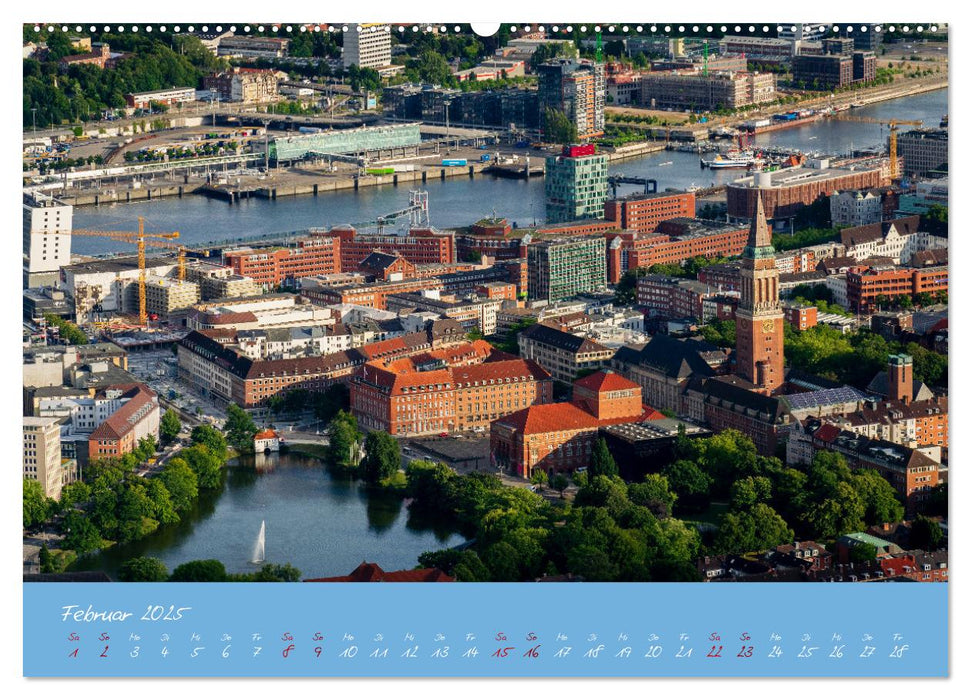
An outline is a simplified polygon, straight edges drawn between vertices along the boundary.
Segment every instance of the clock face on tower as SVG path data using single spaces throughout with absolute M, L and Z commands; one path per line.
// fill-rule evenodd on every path
M 775 325 L 773 320 L 767 319 L 762 321 L 762 328 L 763 332 L 770 333 L 774 331 Z

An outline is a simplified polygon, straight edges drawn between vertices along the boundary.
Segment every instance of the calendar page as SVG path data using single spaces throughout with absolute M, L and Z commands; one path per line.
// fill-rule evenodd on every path
M 949 674 L 948 133 L 949 31 L 946 23 L 384 22 L 82 22 L 73 16 L 23 24 L 22 255 L 23 676 L 32 677 L 544 677 L 945 677 Z

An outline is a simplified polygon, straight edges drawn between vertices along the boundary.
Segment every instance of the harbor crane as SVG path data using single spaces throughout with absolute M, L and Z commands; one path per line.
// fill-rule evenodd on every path
M 139 277 L 138 282 L 139 310 L 139 322 L 142 326 L 146 325 L 148 318 L 146 300 L 146 260 L 145 251 L 147 247 L 175 249 L 178 253 L 178 277 L 181 282 L 185 280 L 185 257 L 186 248 L 181 245 L 170 243 L 170 240 L 179 238 L 180 232 L 144 233 L 144 217 L 138 217 L 138 232 L 120 231 L 100 231 L 80 229 L 69 231 L 70 235 L 88 237 L 100 237 L 137 244 Z
M 899 175 L 898 170 L 897 145 L 897 129 L 898 125 L 909 125 L 919 127 L 923 126 L 923 122 L 919 120 L 883 119 L 867 117 L 861 117 L 846 115 L 838 115 L 837 119 L 847 121 L 885 125 L 889 126 L 890 135 L 889 142 L 890 176 L 892 180 L 897 180 Z

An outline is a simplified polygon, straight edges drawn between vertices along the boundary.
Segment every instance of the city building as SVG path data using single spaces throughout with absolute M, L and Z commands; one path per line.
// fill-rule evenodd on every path
M 92 44 L 87 52 L 83 53 L 64 56 L 59 60 L 59 65 L 65 68 L 75 65 L 92 65 L 102 69 L 107 67 L 111 67 L 113 60 L 117 58 L 120 54 L 112 54 L 110 47 L 107 43 L 99 43 L 97 44 Z
M 56 286 L 59 281 L 61 268 L 70 264 L 73 207 L 45 194 L 39 192 L 23 193 L 23 288 L 47 286 Z
M 604 108 L 606 93 L 605 69 L 603 64 L 584 59 L 566 59 L 560 58 L 541 64 L 537 69 L 539 81 L 539 110 L 545 126 L 545 111 L 549 109 L 561 112 L 575 126 L 579 140 L 585 140 L 604 135 Z
M 729 35 L 722 38 L 719 42 L 719 55 L 744 55 L 748 61 L 769 62 L 773 63 L 788 64 L 800 45 L 799 41 L 791 39 L 750 36 L 739 36 Z
M 767 393 L 772 393 L 781 386 L 784 380 L 783 359 L 783 313 L 779 303 L 779 273 L 775 268 L 771 236 L 761 198 L 757 198 L 748 243 L 742 254 L 741 281 L 741 299 L 736 314 L 737 337 L 736 360 L 736 373 Z
M 842 455 L 851 467 L 874 469 L 893 486 L 904 503 L 907 513 L 920 513 L 932 489 L 942 482 L 943 471 L 941 464 L 923 453 L 921 449 L 908 447 L 884 440 L 874 439 L 848 431 L 841 431 L 837 426 L 819 419 L 810 417 L 794 425 L 788 436 L 789 448 L 811 460 L 813 455 L 820 450 L 834 451 Z
M 656 264 L 680 264 L 689 259 L 698 256 L 709 258 L 724 257 L 733 257 L 741 254 L 747 239 L 747 228 L 736 225 L 697 219 L 678 218 L 665 220 L 659 223 L 654 234 L 645 235 L 625 232 L 607 234 L 608 245 L 607 260 L 608 278 L 611 284 L 617 284 L 626 271 L 641 268 L 648 268 Z M 736 275 L 733 282 L 717 279 L 698 279 L 711 286 L 713 290 L 730 291 L 737 289 L 737 268 L 731 268 Z
M 908 263 L 915 253 L 936 249 L 947 248 L 947 237 L 932 236 L 919 231 L 920 217 L 913 215 L 840 230 L 840 240 L 845 249 L 845 255 L 857 261 L 864 261 L 873 257 L 890 258 L 895 264 Z
M 544 322 L 533 325 L 518 334 L 519 349 L 521 357 L 537 362 L 557 380 L 568 384 L 573 382 L 579 373 L 590 370 L 597 370 L 607 366 L 616 350 L 584 337 L 560 330 Z
M 229 57 L 275 59 L 287 57 L 290 40 L 286 38 L 268 37 L 227 36 L 220 39 L 216 55 Z
M 742 107 L 772 102 L 777 98 L 775 74 L 743 71 L 731 72 L 716 72 L 693 69 L 689 71 L 653 71 L 641 74 L 639 104 L 652 109 L 667 109 L 697 111 L 711 111 L 721 109 L 733 110 Z
M 61 286 L 74 306 L 76 318 L 87 319 L 93 311 L 105 312 L 132 313 L 138 311 L 138 298 L 137 289 L 140 272 L 137 256 L 102 259 L 64 265 L 60 270 Z M 174 257 L 147 258 L 145 262 L 145 276 L 169 277 L 178 266 Z
M 560 156 L 547 156 L 545 176 L 546 220 L 552 224 L 590 218 L 601 218 L 604 214 L 604 203 L 607 198 L 608 155 L 596 153 L 596 147 L 591 144 L 580 146 L 565 146 Z
M 60 419 L 56 417 L 23 416 L 23 477 L 39 482 L 47 498 L 60 499 L 61 488 L 75 478 L 73 471 L 74 462 L 62 460 L 60 434 Z
M 199 285 L 193 282 L 163 277 L 148 277 L 145 284 L 146 296 L 146 311 L 151 314 L 156 314 L 164 316 L 178 310 L 189 308 L 200 300 L 200 292 Z
M 690 382 L 697 378 L 703 379 L 725 373 L 729 369 L 728 355 L 721 349 L 706 342 L 695 339 L 677 339 L 663 333 L 656 334 L 642 347 L 621 347 L 610 360 L 609 367 L 640 386 L 645 402 L 659 410 L 667 410 L 700 422 L 704 420 L 703 404 L 699 402 L 692 406 L 686 393 Z
M 272 137 L 269 146 L 269 160 L 274 164 L 291 163 L 309 156 L 321 158 L 331 155 L 353 155 L 366 157 L 381 154 L 385 156 L 416 156 L 421 140 L 418 123 L 403 123 L 321 131 L 317 133 L 294 134 Z
M 550 475 L 557 473 L 571 473 L 589 466 L 599 429 L 603 426 L 624 423 L 636 423 L 663 418 L 662 414 L 642 404 L 640 387 L 611 371 L 600 371 L 573 382 L 573 396 L 571 402 L 537 404 L 492 422 L 490 432 L 490 448 L 493 460 L 501 468 L 507 468 L 521 478 L 530 479 L 538 469 Z
M 792 58 L 792 75 L 795 82 L 811 89 L 824 90 L 839 88 L 855 83 L 872 81 L 876 74 L 876 57 L 873 52 L 853 51 L 853 41 L 849 39 L 834 38 L 823 40 L 823 55 L 810 55 L 803 53 Z
M 323 274 L 332 274 L 340 272 L 340 239 L 333 236 L 314 236 L 298 239 L 292 247 L 265 248 L 255 249 L 247 247 L 225 251 L 223 255 L 224 262 L 238 275 L 250 278 L 257 284 L 273 288 L 286 280 L 293 280 Z
M 420 292 L 414 292 L 389 295 L 386 300 L 387 311 L 401 312 L 430 311 L 442 317 L 456 320 L 468 331 L 475 329 L 487 336 L 495 334 L 497 329 L 496 315 L 503 303 L 502 299 L 479 298 L 474 295 L 464 298 L 459 298 L 452 295 L 443 295 L 436 290 L 424 290 Z
M 456 259 L 456 246 L 455 237 L 452 232 L 443 232 L 431 227 L 412 227 L 406 235 L 380 234 L 370 234 L 359 232 L 349 226 L 340 226 L 332 228 L 327 234 L 334 239 L 339 247 L 339 272 L 351 272 L 359 270 L 360 263 L 373 253 L 378 251 L 401 256 L 414 265 L 424 265 L 454 263 Z
M 756 197 L 761 197 L 767 218 L 777 220 L 790 218 L 823 195 L 828 196 L 834 192 L 849 190 L 878 188 L 890 185 L 889 161 L 885 158 L 874 158 L 842 163 L 833 163 L 825 159 L 810 159 L 806 165 L 769 172 L 764 172 L 741 178 L 730 183 L 726 187 L 728 216 L 733 219 L 748 219 L 754 210 Z
M 561 238 L 531 242 L 527 247 L 528 273 L 528 292 L 530 299 L 542 299 L 552 302 L 586 292 L 600 291 L 606 289 L 606 239 L 601 236 L 580 236 L 572 238 Z
M 923 293 L 935 294 L 948 291 L 949 270 L 947 266 L 938 266 L 918 268 L 878 267 L 860 266 L 849 270 L 846 274 L 846 294 L 847 308 L 854 313 L 866 314 L 876 310 L 878 306 L 900 296 L 912 296 Z
M 618 228 L 626 232 L 649 233 L 655 232 L 662 221 L 683 217 L 693 219 L 695 215 L 695 196 L 693 192 L 665 192 L 661 193 L 635 193 L 607 200 L 604 205 L 603 218 L 615 222 Z
M 816 326 L 818 322 L 818 311 L 817 307 L 809 304 L 801 304 L 792 303 L 782 305 L 786 321 L 794 328 L 801 331 Z
M 245 68 L 236 66 L 228 70 L 208 76 L 204 78 L 204 88 L 218 94 L 220 100 L 225 101 L 252 103 L 259 103 L 275 101 L 278 96 L 278 79 L 274 71 L 266 69 Z
M 831 225 L 853 227 L 882 222 L 884 217 L 883 198 L 882 190 L 857 190 L 834 193 L 830 197 Z
M 348 31 L 343 33 L 343 41 L 342 62 L 345 69 L 355 66 L 362 68 L 380 68 L 391 64 L 391 25 L 378 23 L 364 23 L 359 25 L 352 25 L 348 27 Z
M 483 432 L 493 420 L 535 404 L 548 403 L 552 398 L 552 381 L 549 374 L 535 362 L 518 358 L 482 362 L 485 357 L 478 357 L 476 363 L 452 367 L 437 353 L 433 352 L 410 358 L 367 363 L 351 383 L 351 409 L 363 429 L 382 430 L 396 436 L 406 436 L 470 431 Z
M 160 411 L 157 395 L 146 386 L 139 384 L 107 387 L 95 397 L 95 407 L 102 399 L 109 406 L 110 414 L 91 431 L 87 441 L 88 447 L 88 459 L 119 457 L 132 451 L 137 447 L 139 440 L 151 436 L 157 440 L 159 436 Z M 86 414 L 82 408 L 72 416 L 75 427 L 83 431 L 84 427 L 82 423 Z
M 271 396 L 299 388 L 319 392 L 337 383 L 347 383 L 369 361 L 411 356 L 437 349 L 470 345 L 461 326 L 450 319 L 431 322 L 421 331 L 326 355 L 275 360 L 254 360 L 229 345 L 237 339 L 232 331 L 208 330 L 190 332 L 177 346 L 179 378 L 218 403 L 225 404 L 232 402 L 244 408 L 265 408 Z
M 186 87 L 176 88 L 138 93 L 129 93 L 123 96 L 128 107 L 136 109 L 150 109 L 153 104 L 172 105 L 192 102 L 196 100 L 196 89 Z
M 903 158 L 903 172 L 908 175 L 921 177 L 935 171 L 947 171 L 948 157 L 948 129 L 913 129 L 897 134 L 897 144 L 898 154 Z

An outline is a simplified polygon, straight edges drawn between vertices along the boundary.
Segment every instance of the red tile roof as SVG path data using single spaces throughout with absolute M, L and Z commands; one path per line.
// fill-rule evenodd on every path
M 157 410 L 157 402 L 156 395 L 147 386 L 140 384 L 132 385 L 118 385 L 104 388 L 108 390 L 114 388 L 122 389 L 126 392 L 122 395 L 129 399 L 90 434 L 90 440 L 117 440 L 129 432 L 149 413 L 153 407 Z
M 554 403 L 552 404 L 537 404 L 509 415 L 499 420 L 502 424 L 511 426 L 523 434 L 533 434 L 567 430 L 596 429 L 600 423 L 595 417 L 571 403 Z
M 385 572 L 378 564 L 363 562 L 350 575 L 343 576 L 309 579 L 305 579 L 306 582 L 454 582 L 454 578 L 447 575 L 438 568 L 431 568 Z
M 277 432 L 271 429 L 267 429 L 262 431 L 258 432 L 254 435 L 254 440 L 263 440 L 276 438 L 278 437 Z
M 598 371 L 574 382 L 574 387 L 580 387 L 595 392 L 608 392 L 635 389 L 640 389 L 639 385 L 631 381 L 612 371 Z

